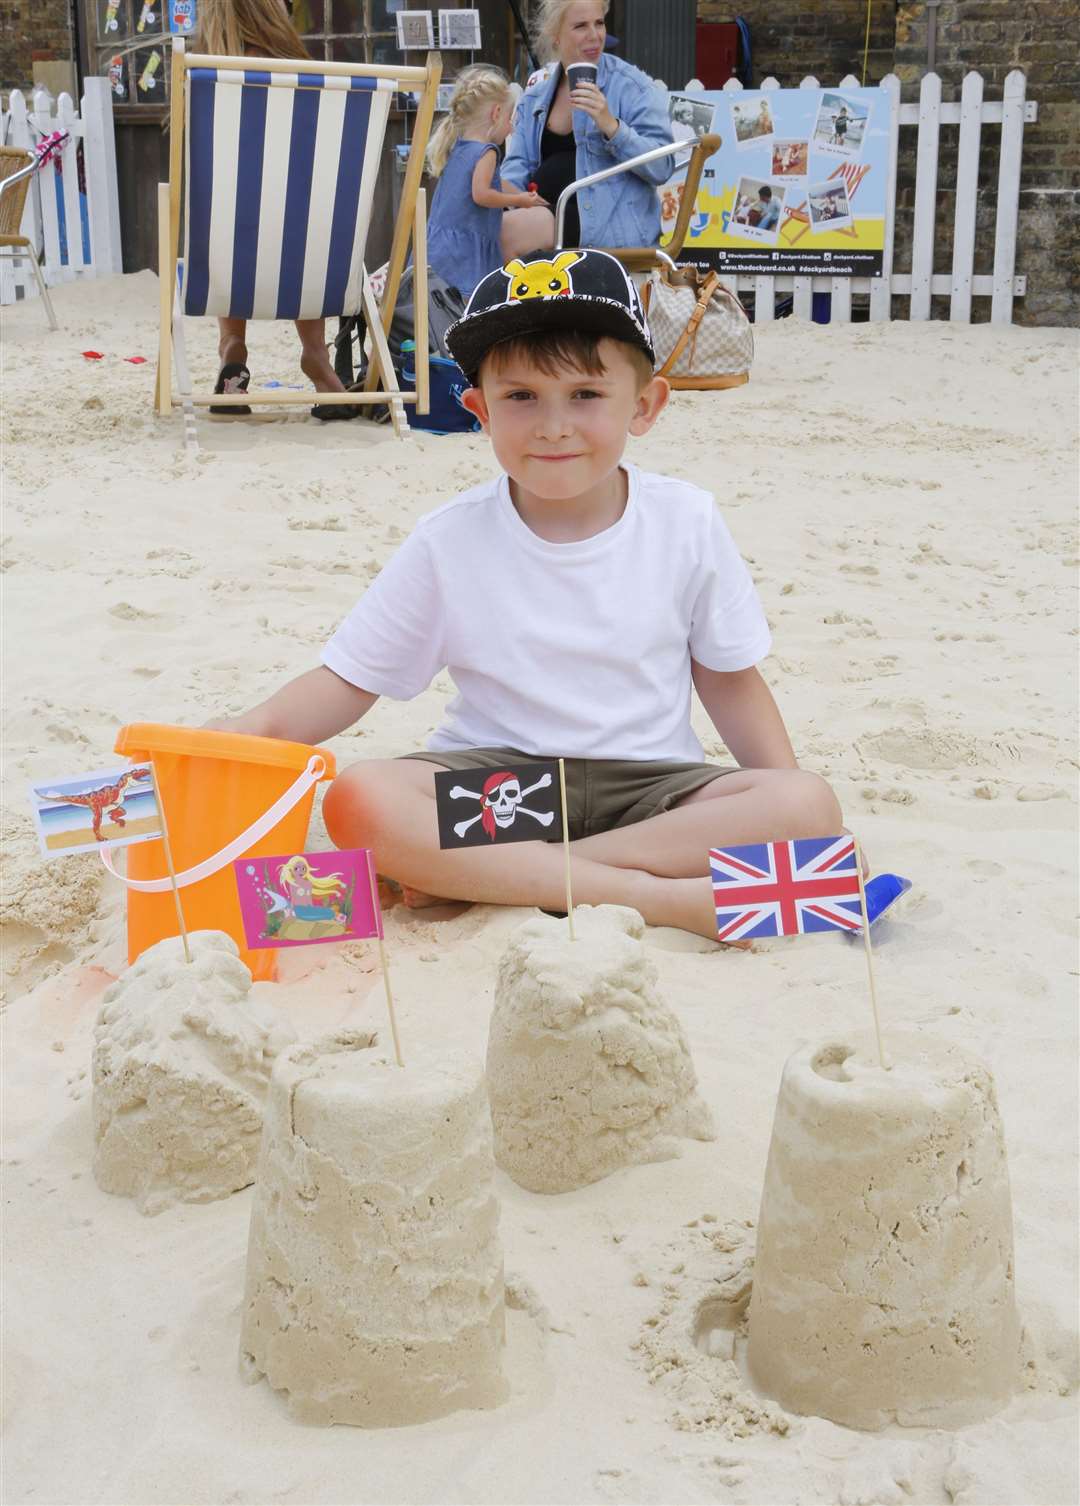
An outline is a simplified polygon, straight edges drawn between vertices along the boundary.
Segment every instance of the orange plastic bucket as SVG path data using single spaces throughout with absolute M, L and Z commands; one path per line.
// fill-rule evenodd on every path
M 134 761 L 152 760 L 166 820 L 185 922 L 189 930 L 216 929 L 232 936 L 255 980 L 272 980 L 276 972 L 275 950 L 247 951 L 232 863 L 238 857 L 304 852 L 316 782 L 335 776 L 334 755 L 303 744 L 241 734 L 157 724 L 131 724 L 120 730 L 114 749 Z M 158 940 L 179 934 L 175 909 L 162 842 L 152 841 L 127 847 L 127 926 L 129 963 Z

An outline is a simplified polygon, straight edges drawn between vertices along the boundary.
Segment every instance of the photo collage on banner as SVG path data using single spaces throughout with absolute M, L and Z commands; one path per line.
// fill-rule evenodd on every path
M 693 143 L 709 132 L 721 137 L 721 149 L 707 161 L 680 260 L 725 273 L 881 276 L 885 231 L 889 100 L 879 88 L 833 88 L 672 93 L 669 108 L 673 138 Z M 671 181 L 660 190 L 662 233 L 670 235 L 679 211 L 686 174 L 685 157 Z

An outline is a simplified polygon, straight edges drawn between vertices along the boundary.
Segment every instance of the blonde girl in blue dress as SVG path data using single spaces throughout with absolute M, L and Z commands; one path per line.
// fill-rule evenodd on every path
M 497 152 L 510 134 L 517 94 L 504 73 L 489 65 L 475 65 L 463 69 L 456 79 L 448 114 L 432 135 L 428 151 L 428 170 L 439 179 L 431 206 L 428 245 L 428 264 L 448 283 L 458 288 L 466 299 L 481 279 L 503 263 L 499 237 L 504 209 L 542 206 L 544 202 L 535 191 L 501 191 Z

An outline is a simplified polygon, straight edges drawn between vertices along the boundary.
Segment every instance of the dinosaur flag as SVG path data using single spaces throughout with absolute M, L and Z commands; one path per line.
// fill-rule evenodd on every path
M 558 767 L 554 762 L 529 762 L 514 766 L 506 765 L 494 770 L 443 771 L 435 774 L 436 796 L 440 847 L 445 849 L 528 841 L 562 841 L 563 834 Z
M 270 856 L 248 856 L 233 863 L 247 945 L 251 949 L 282 948 L 345 940 L 382 938 L 383 934 L 373 856 L 368 848 Z
M 164 825 L 149 764 L 108 768 L 75 777 L 31 784 L 30 795 L 34 822 L 43 855 L 48 858 L 110 847 L 122 847 L 163 837 Z

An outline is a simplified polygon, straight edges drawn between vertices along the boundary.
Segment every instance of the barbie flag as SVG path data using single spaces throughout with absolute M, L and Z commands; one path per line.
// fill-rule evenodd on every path
M 335 941 L 383 937 L 373 858 L 369 849 L 358 849 L 293 855 L 248 857 L 233 862 L 247 943 L 250 949 L 280 948 Z

